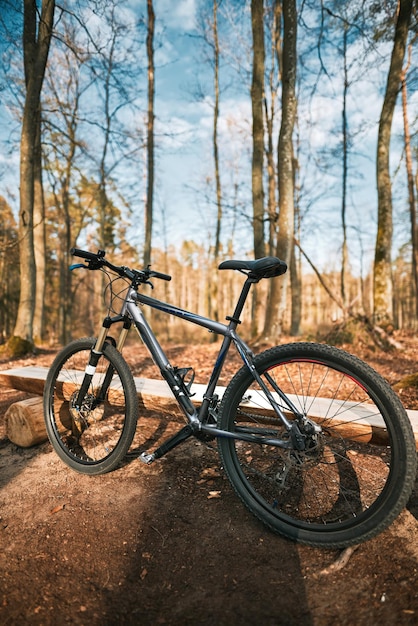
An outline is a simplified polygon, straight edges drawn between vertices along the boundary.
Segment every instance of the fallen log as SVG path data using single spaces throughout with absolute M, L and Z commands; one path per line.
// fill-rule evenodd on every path
M 47 440 L 47 436 L 43 414 L 43 402 L 42 397 L 38 397 L 31 398 L 16 402 L 9 407 L 5 414 L 5 419 L 6 435 L 11 442 L 21 447 L 30 447 L 42 443 Z

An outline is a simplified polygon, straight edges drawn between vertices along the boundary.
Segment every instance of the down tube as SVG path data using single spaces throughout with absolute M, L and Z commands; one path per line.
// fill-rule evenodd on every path
M 208 385 L 206 390 L 205 397 L 200 408 L 199 413 L 200 418 L 206 415 L 219 378 L 223 363 L 231 342 L 235 336 L 234 331 L 225 325 L 220 323 L 143 295 L 135 293 L 134 297 L 140 302 L 157 309 L 165 313 L 174 315 L 192 323 L 202 326 L 215 333 L 222 335 L 224 339 Z M 142 313 L 134 304 L 128 302 L 127 307 L 129 312 L 135 322 L 136 327 L 144 343 L 147 347 L 152 355 L 156 364 L 162 369 L 166 370 L 171 367 L 167 358 Z
M 133 320 L 142 340 L 148 349 L 156 364 L 160 370 L 166 370 L 170 368 L 170 364 L 168 359 L 162 348 L 154 335 L 143 314 L 133 302 L 127 302 L 127 309 L 130 315 Z
M 159 367 L 162 377 L 165 379 L 185 416 L 192 427 L 198 427 L 199 423 L 198 415 L 195 407 L 184 387 L 181 380 L 171 365 L 168 359 L 149 326 L 142 313 L 132 302 L 127 302 L 127 310 L 134 321 L 135 326 L 143 342 L 148 349 L 155 363 Z

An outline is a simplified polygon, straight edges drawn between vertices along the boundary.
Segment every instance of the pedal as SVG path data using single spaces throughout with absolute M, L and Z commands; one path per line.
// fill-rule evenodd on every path
M 140 461 L 147 465 L 150 465 L 155 459 L 154 455 L 146 452 L 142 452 L 144 453 L 141 453 L 139 457 L 138 457 Z

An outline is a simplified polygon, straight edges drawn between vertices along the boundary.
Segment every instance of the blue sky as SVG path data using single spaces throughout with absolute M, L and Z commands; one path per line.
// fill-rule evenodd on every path
M 184 238 L 207 244 L 213 224 L 213 186 L 206 183 L 213 175 L 212 136 L 212 74 L 202 60 L 200 44 L 196 38 L 197 12 L 202 3 L 195 0 L 153 0 L 157 21 L 157 39 L 162 45 L 156 49 L 156 165 L 154 246 L 163 246 L 163 221 L 161 216 L 164 211 L 167 242 L 179 245 Z M 341 94 L 342 76 L 338 58 L 332 59 L 330 51 L 325 57 L 330 73 L 329 77 L 322 76 L 315 98 L 308 99 L 308 88 L 299 97 L 299 130 L 301 142 L 301 171 L 307 194 L 302 199 L 302 209 L 307 211 L 303 233 L 303 243 L 311 257 L 320 266 L 339 265 L 341 184 L 338 148 L 339 137 L 334 134 L 341 120 Z M 384 85 L 390 56 L 390 43 L 386 48 L 382 47 L 374 60 L 370 56 L 363 73 L 356 68 L 356 79 L 349 91 L 350 131 L 358 130 L 361 123 L 365 128 L 357 134 L 350 157 L 349 232 L 353 263 L 360 255 L 358 228 L 362 231 L 362 244 L 369 260 L 373 253 L 377 208 L 377 197 L 375 187 L 375 158 L 378 122 L 382 101 L 380 90 Z M 235 82 L 222 92 L 219 126 L 220 155 L 223 164 L 222 181 L 226 197 L 231 200 L 235 183 L 239 185 L 239 198 L 247 213 L 251 214 L 250 171 L 251 145 L 251 107 L 247 83 L 226 63 L 222 63 L 221 76 L 222 83 Z M 403 166 L 399 167 L 401 152 L 402 117 L 399 106 L 394 121 L 392 152 L 396 217 L 395 239 L 405 240 L 405 221 L 398 224 L 398 217 L 405 214 L 405 176 Z M 3 148 L 0 152 L 0 168 L 6 173 L 0 180 L 0 194 L 5 195 L 17 211 L 18 153 L 15 149 L 10 156 Z M 236 254 L 251 253 L 251 234 L 248 221 L 240 217 L 235 235 Z M 235 53 L 245 61 L 245 47 L 239 37 L 245 38 L 245 20 L 241 20 L 240 33 L 232 31 L 225 57 L 232 60 Z M 0 121 L 3 139 L 12 127 L 18 128 L 0 102 Z M 335 162 L 325 169 L 316 167 L 324 151 L 333 147 L 336 151 Z M 197 75 L 205 88 L 207 97 L 197 101 L 192 94 Z M 145 14 L 146 2 L 131 0 L 125 10 Z M 138 198 L 133 220 L 142 222 L 143 198 Z M 418 98 L 416 93 L 411 96 L 411 120 L 418 113 Z M 144 163 L 138 162 L 136 170 L 130 176 L 144 176 Z M 353 42 L 350 48 L 351 59 L 361 56 L 361 52 Z M 131 235 L 135 244 L 140 245 L 141 233 L 136 227 Z M 229 237 L 232 227 L 231 220 L 225 220 L 224 236 Z M 318 60 L 314 51 L 309 62 L 316 68 Z M 141 90 L 146 91 L 145 73 Z M 306 42 L 300 39 L 301 51 Z M 209 188 L 212 195 L 208 201 Z
M 179 239 L 201 235 L 202 225 L 196 214 L 196 196 L 184 190 L 190 181 L 196 185 L 210 170 L 212 160 L 211 149 L 212 112 L 210 98 L 206 102 L 194 103 L 183 86 L 192 80 L 196 71 L 197 50 L 193 48 L 187 35 L 194 32 L 197 3 L 192 1 L 173 3 L 165 0 L 155 2 L 156 11 L 169 32 L 166 44 L 160 52 L 161 58 L 176 61 L 157 71 L 157 87 L 164 96 L 157 104 L 157 114 L 161 122 L 183 130 L 173 154 L 163 148 L 160 152 L 160 171 L 164 180 L 163 201 L 179 207 L 177 215 L 187 214 L 191 221 L 176 223 Z M 349 158 L 349 179 L 348 216 L 350 247 L 353 253 L 353 269 L 359 271 L 359 259 L 363 252 L 368 263 L 373 259 L 377 216 L 377 201 L 375 163 L 378 125 L 392 44 L 380 44 L 378 52 L 370 56 L 364 68 L 351 69 L 349 76 L 351 83 L 348 96 L 349 131 L 356 134 Z M 326 172 L 310 172 L 302 146 L 301 159 L 306 186 L 315 187 L 320 176 L 321 194 L 309 209 L 303 240 L 310 255 L 321 267 L 340 263 L 340 243 L 341 169 L 338 163 Z M 332 136 L 341 123 L 342 60 L 330 57 L 334 52 L 323 55 L 331 76 L 322 78 L 317 95 L 310 103 L 305 97 L 299 97 L 299 124 L 302 142 L 309 135 L 310 151 L 314 159 L 325 149 L 334 146 L 339 160 L 338 147 L 341 137 Z M 230 163 L 235 163 L 242 169 L 247 168 L 250 156 L 251 109 L 247 85 L 242 85 L 242 91 L 227 91 L 221 100 L 220 139 L 220 155 Z M 393 123 L 393 136 L 391 154 L 393 177 L 394 217 L 395 224 L 394 237 L 395 246 L 400 245 L 408 238 L 405 168 L 401 163 L 403 124 L 399 100 Z M 349 64 L 354 65 L 363 53 L 360 44 L 352 41 L 349 50 Z M 410 94 L 410 118 L 415 119 L 418 112 L 418 93 Z M 243 249 L 248 249 L 251 242 L 251 234 L 242 230 Z M 200 67 L 208 82 L 212 80 L 206 68 Z M 312 63 L 318 62 L 314 51 Z M 300 38 L 299 45 L 302 50 L 304 43 Z M 243 139 L 243 129 L 248 132 Z

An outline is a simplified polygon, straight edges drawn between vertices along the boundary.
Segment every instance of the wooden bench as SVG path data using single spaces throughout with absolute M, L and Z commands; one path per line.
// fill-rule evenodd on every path
M 0 371 L 0 385 L 20 391 L 37 395 L 35 397 L 13 403 L 5 412 L 6 434 L 10 441 L 22 447 L 28 447 L 47 441 L 47 436 L 44 422 L 42 397 L 46 378 L 49 369 L 44 367 L 25 367 Z M 163 379 L 159 380 L 140 378 L 135 378 L 140 408 L 147 410 L 155 410 L 165 413 L 179 411 L 177 403 L 167 383 Z M 196 405 L 201 403 L 205 389 L 204 385 L 194 384 L 193 389 L 194 396 L 193 400 Z
M 43 417 L 42 396 L 48 368 L 40 367 L 26 367 L 0 371 L 0 385 L 35 395 L 35 397 L 20 401 L 13 404 L 7 409 L 5 416 L 7 437 L 14 443 L 22 447 L 29 447 L 46 441 L 47 437 Z M 178 407 L 174 397 L 167 383 L 163 380 L 135 378 L 140 408 L 167 413 L 178 412 Z M 340 418 L 339 430 L 347 437 L 351 435 L 366 441 L 372 440 L 380 444 L 385 444 L 385 434 L 372 415 L 373 411 L 368 412 L 368 407 L 364 408 L 362 418 L 359 423 L 357 409 L 355 416 L 356 420 L 355 424 L 351 423 L 350 412 L 344 404 L 344 417 Z M 313 399 L 310 408 L 310 415 L 320 423 L 322 416 L 326 415 L 327 399 Z M 193 403 L 199 405 L 202 401 L 206 386 L 199 384 L 193 384 Z M 408 410 L 407 412 L 412 425 L 418 451 L 418 411 Z M 220 398 L 226 388 L 218 386 L 217 392 Z M 261 408 L 253 406 L 249 402 L 249 408 L 255 412 Z

